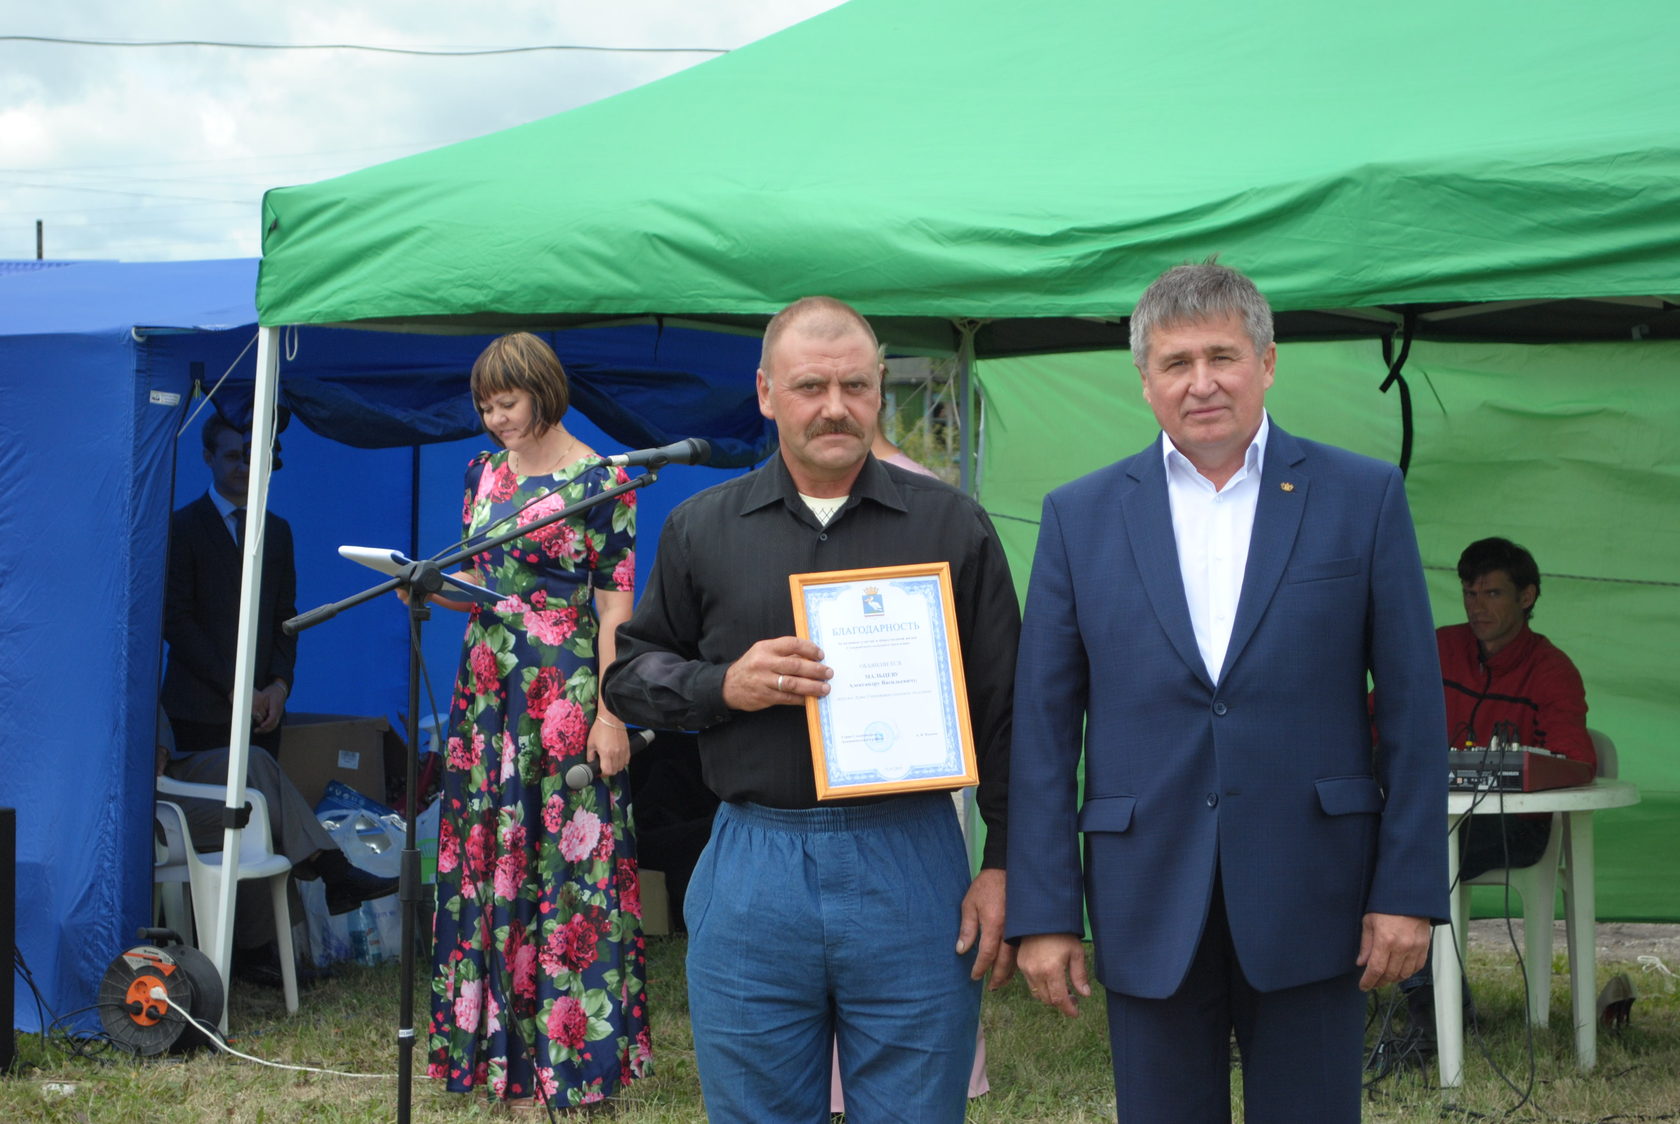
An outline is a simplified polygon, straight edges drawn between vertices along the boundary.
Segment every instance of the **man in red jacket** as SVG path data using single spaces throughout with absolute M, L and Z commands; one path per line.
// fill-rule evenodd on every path
M 1531 553 L 1508 539 L 1493 537 L 1472 542 L 1462 553 L 1457 566 L 1467 623 L 1442 627 L 1435 631 L 1443 681 L 1448 739 L 1452 748 L 1486 747 L 1494 736 L 1502 743 L 1539 748 L 1596 766 L 1596 754 L 1585 724 L 1586 706 L 1581 676 L 1566 654 L 1528 626 L 1540 589 L 1540 574 Z M 1546 850 L 1552 825 L 1552 815 L 1472 815 L 1461 837 L 1459 879 L 1470 879 L 1493 869 L 1534 865 Z M 1432 1042 L 1434 1029 L 1430 965 L 1401 983 L 1413 1024 Z
M 1449 742 L 1455 748 L 1488 746 L 1491 737 L 1596 765 L 1596 755 L 1584 721 L 1587 709 L 1581 676 L 1566 654 L 1528 626 L 1540 589 L 1540 574 L 1529 551 L 1503 538 L 1485 538 L 1468 545 L 1457 562 L 1467 623 L 1437 629 L 1437 642 L 1442 671 Z M 1460 878 L 1472 878 L 1492 868 L 1531 866 L 1545 850 L 1551 829 L 1550 815 L 1510 817 L 1473 816 L 1461 852 Z

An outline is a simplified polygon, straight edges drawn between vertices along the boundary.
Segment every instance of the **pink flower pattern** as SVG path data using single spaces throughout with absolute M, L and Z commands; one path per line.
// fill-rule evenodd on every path
M 545 667 L 536 672 L 526 690 L 526 708 L 528 714 L 543 715 L 558 697 L 562 686 L 557 668 Z
M 454 821 L 440 817 L 440 826 L 437 869 L 440 874 L 453 873 L 457 868 L 460 856 L 460 844 Z
M 596 960 L 599 935 L 588 919 L 578 914 L 553 929 L 538 956 L 540 968 L 548 977 L 558 977 L 561 973 L 582 971 Z
M 600 826 L 600 833 L 592 855 L 595 860 L 607 864 L 609 868 L 616 849 L 612 826 L 604 821 Z
M 471 743 L 458 736 L 451 736 L 447 742 L 449 766 L 453 769 L 464 771 L 471 768 L 476 762 L 471 752 Z
M 577 630 L 578 610 L 569 607 L 561 610 L 530 610 L 525 615 L 525 622 L 528 632 L 542 643 L 557 647 L 566 643 Z
M 617 874 L 617 886 L 622 909 L 638 918 L 642 917 L 641 904 L 639 894 L 639 880 L 637 863 L 631 859 L 619 859 L 616 864 Z
M 498 663 L 495 652 L 487 643 L 481 642 L 471 649 L 470 661 L 474 679 L 474 692 L 478 694 L 494 694 L 499 683 Z
M 619 591 L 629 592 L 634 590 L 635 572 L 635 562 L 633 552 L 622 560 L 614 567 L 612 579 L 613 588 Z
M 502 748 L 501 753 L 501 768 L 500 779 L 505 782 L 514 778 L 517 774 L 517 746 L 512 734 L 508 731 L 504 730 L 501 735 Z
M 586 809 L 579 809 L 562 828 L 559 847 L 562 857 L 571 862 L 579 862 L 591 856 L 601 831 L 601 820 L 595 813 Z
M 514 966 L 513 977 L 516 997 L 524 998 L 535 997 L 537 990 L 537 948 L 529 942 L 523 942 L 518 948 L 513 960 Z
M 581 557 L 580 545 L 582 538 L 578 527 L 568 520 L 560 520 L 529 533 L 529 540 L 539 546 L 543 554 L 550 559 L 564 559 L 574 562 Z M 551 493 L 550 496 L 527 508 L 522 517 L 522 521 L 529 523 L 561 510 L 567 504 L 562 493 Z
M 565 803 L 560 794 L 555 793 L 548 799 L 543 808 L 542 817 L 545 830 L 552 835 L 558 835 L 564 822 Z
M 483 980 L 470 980 L 463 982 L 455 997 L 454 1004 L 454 1015 L 457 1024 L 464 1027 L 478 1028 L 483 992 Z
M 563 1046 L 575 1050 L 581 1049 L 585 1045 L 588 1018 L 581 1004 L 570 996 L 559 996 L 551 1009 L 548 1022 L 549 1038 Z
M 493 470 L 484 473 L 484 483 L 481 488 L 481 495 L 493 502 L 505 502 L 512 499 L 517 489 L 517 477 L 505 460 Z
M 518 895 L 525 877 L 526 865 L 524 855 L 504 853 L 496 859 L 495 872 L 495 893 L 498 898 L 510 899 Z
M 597 624 L 591 609 L 591 589 L 633 589 L 634 492 L 515 542 L 478 553 L 473 564 L 500 600 L 469 613 L 461 670 L 453 697 L 438 841 L 438 888 L 427 1070 L 454 1092 L 482 1088 L 495 1100 L 540 1092 L 566 1106 L 602 1100 L 652 1071 L 633 824 L 618 781 L 603 781 L 574 792 L 555 779 L 583 757 L 595 709 Z M 508 469 L 506 452 L 474 460 L 463 501 L 464 531 L 475 534 L 530 502 L 522 520 L 560 509 L 627 477 L 590 460 L 579 463 L 570 479 L 519 479 Z
M 559 757 L 576 756 L 585 753 L 588 727 L 588 720 L 582 707 L 566 698 L 560 698 L 551 705 L 542 720 L 541 737 L 543 747 Z

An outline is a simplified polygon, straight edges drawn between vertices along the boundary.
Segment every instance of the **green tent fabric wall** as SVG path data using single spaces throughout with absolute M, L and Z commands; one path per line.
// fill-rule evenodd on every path
M 1622 776 L 1641 787 L 1641 805 L 1596 816 L 1599 915 L 1604 919 L 1680 921 L 1680 883 L 1672 874 L 1680 848 L 1680 755 L 1672 750 L 1680 715 L 1672 671 L 1680 620 L 1680 402 L 1680 343 L 1642 343 L 1533 346 L 1418 344 L 1408 364 L 1417 426 L 1416 448 L 1407 485 L 1438 624 L 1462 621 L 1455 562 L 1465 543 L 1493 533 L 1510 537 L 1533 550 L 1544 574 L 1533 625 L 1568 652 L 1586 679 L 1590 723 L 1617 742 Z M 986 410 L 979 495 L 999 526 L 1020 593 L 1025 594 L 1043 492 L 1144 446 L 1158 431 L 1126 352 L 989 360 L 976 366 Z M 1399 427 L 1394 400 L 1377 392 L 1385 369 L 1376 343 L 1282 344 L 1268 409 L 1290 430 L 1392 461 L 1399 451 Z M 1498 911 L 1492 891 L 1478 891 L 1478 908 Z

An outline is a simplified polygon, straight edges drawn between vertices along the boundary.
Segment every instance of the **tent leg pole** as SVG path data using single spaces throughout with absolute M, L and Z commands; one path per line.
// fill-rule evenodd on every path
M 977 454 L 972 427 L 974 411 L 972 372 L 973 368 L 975 335 L 982 322 L 977 320 L 962 320 L 954 322 L 960 334 L 957 356 L 958 402 L 960 437 L 960 488 L 971 496 L 976 494 L 978 485 L 975 458 Z
M 243 563 L 227 773 L 226 808 L 237 814 L 244 807 L 251 727 L 254 669 L 268 483 L 271 476 L 279 361 L 279 329 L 259 327 L 243 552 Z M 227 997 L 231 992 L 231 959 L 237 880 L 233 875 L 240 850 L 240 828 L 231 814 L 225 814 L 223 849 L 224 862 L 215 929 L 215 948 L 207 950 L 224 982 L 224 1004 L 219 1024 L 224 1034 L 227 1029 Z

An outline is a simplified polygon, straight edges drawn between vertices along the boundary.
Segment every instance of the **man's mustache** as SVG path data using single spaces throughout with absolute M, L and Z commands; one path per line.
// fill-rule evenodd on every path
M 805 435 L 808 440 L 831 434 L 840 434 L 852 436 L 861 440 L 864 436 L 861 428 L 847 420 L 830 420 L 813 423 L 807 430 Z

